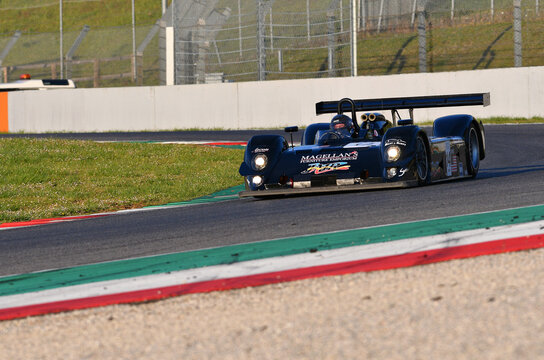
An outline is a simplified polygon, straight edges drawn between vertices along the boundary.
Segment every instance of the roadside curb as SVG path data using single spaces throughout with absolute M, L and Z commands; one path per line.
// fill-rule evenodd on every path
M 530 207 L 467 215 L 318 234 L 171 254 L 103 263 L 0 278 L 0 320 L 104 305 L 155 300 L 183 294 L 240 288 L 308 278 L 420 265 L 448 260 L 544 247 L 544 205 Z

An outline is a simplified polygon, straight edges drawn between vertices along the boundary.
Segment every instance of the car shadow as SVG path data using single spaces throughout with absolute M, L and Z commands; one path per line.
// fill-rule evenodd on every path
M 527 173 L 535 172 L 544 171 L 544 165 L 531 165 L 527 166 L 507 167 L 500 168 L 482 169 L 481 168 L 477 176 L 477 178 L 483 179 L 484 178 L 489 178 L 502 177 L 520 174 Z

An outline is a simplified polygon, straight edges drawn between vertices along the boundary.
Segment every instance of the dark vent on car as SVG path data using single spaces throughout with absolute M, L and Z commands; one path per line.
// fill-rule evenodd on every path
M 70 85 L 69 84 L 69 83 L 67 79 L 42 79 L 43 85 L 64 86 Z
M 334 175 L 318 175 L 316 176 L 311 176 L 311 187 L 336 186 L 337 184 L 337 177 Z

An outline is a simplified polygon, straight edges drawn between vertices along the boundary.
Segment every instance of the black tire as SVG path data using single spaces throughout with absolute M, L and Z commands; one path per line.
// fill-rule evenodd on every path
M 466 150 L 467 170 L 470 176 L 474 178 L 477 174 L 479 169 L 480 161 L 480 147 L 478 133 L 476 128 L 474 124 L 471 124 L 468 130 L 465 138 Z
M 420 134 L 417 135 L 416 142 L 415 163 L 416 169 L 416 173 L 419 185 L 425 185 L 430 184 L 431 180 L 431 169 L 430 160 L 427 143 L 426 139 Z

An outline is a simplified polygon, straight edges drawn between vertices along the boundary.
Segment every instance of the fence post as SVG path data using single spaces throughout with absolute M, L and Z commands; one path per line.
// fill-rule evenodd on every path
M 194 83 L 199 83 L 197 84 L 205 83 L 205 69 L 206 71 L 205 57 L 209 47 L 209 42 L 205 39 L 206 33 L 206 23 L 204 19 L 198 19 L 197 26 L 193 43 L 196 44 L 197 51 L 195 64 L 195 79 Z
M 491 16 L 491 22 L 495 21 L 494 20 L 494 0 L 491 0 L 491 6 L 490 10 Z
M 343 23 L 343 0 L 339 0 L 339 5 L 340 23 L 340 32 L 342 33 L 344 32 Z
M 362 31 L 365 32 L 366 32 L 366 4 L 365 0 L 361 0 L 361 21 Z
M 132 0 L 131 5 L 132 27 L 132 46 L 133 50 L 132 55 L 133 60 L 132 77 L 133 82 L 137 82 L 137 76 L 136 55 L 136 40 L 135 19 L 135 0 Z
M 415 18 L 416 10 L 417 0 L 413 0 L 412 8 L 411 21 L 411 27 L 413 28 L 415 22 Z
M 93 87 L 97 88 L 98 86 L 99 88 L 100 67 L 100 59 L 96 58 L 95 60 L 94 58 L 93 71 L 94 69 L 93 80 Z
M 66 57 L 65 64 L 65 70 L 66 78 L 68 79 L 72 78 L 72 58 Z M 62 75 L 61 73 L 61 77 L 62 79 Z
M 63 0 L 59 0 L 59 26 L 60 38 L 59 42 L 60 62 L 60 66 L 61 78 L 63 77 L 64 69 L 64 61 L 63 40 Z
M 336 45 L 335 32 L 335 18 L 334 11 L 330 8 L 327 12 L 327 21 L 328 33 L 327 37 L 328 41 L 328 64 L 329 76 L 332 77 L 336 76 L 335 69 L 335 49 Z
M 8 69 L 7 67 L 3 67 L 3 82 L 6 83 L 8 82 Z
M 270 20 L 269 24 L 270 40 L 270 48 L 273 52 L 274 48 L 274 44 L 273 25 L 273 18 L 272 7 L 270 7 L 270 13 L 269 11 Z
M 130 58 L 131 60 L 131 68 L 132 80 L 135 84 L 137 80 L 137 75 L 136 71 L 137 69 L 137 65 L 136 63 L 137 59 L 135 54 L 131 54 Z
M 521 19 L 521 0 L 514 0 L 514 67 L 522 67 L 522 39 L 521 26 L 522 28 Z
M 57 78 L 56 63 L 52 63 L 51 66 L 51 77 L 52 79 L 56 79 Z M 61 77 L 62 79 L 62 76 Z
M 137 67 L 137 85 L 139 86 L 143 85 L 144 72 L 143 65 L 144 65 L 143 58 L 143 53 L 137 53 L 136 57 Z
M 418 7 L 418 32 L 419 54 L 419 72 L 427 72 L 426 51 L 426 16 L 424 7 Z
M 351 51 L 351 76 L 356 77 L 357 75 L 357 17 L 356 0 L 351 0 L 350 9 L 350 15 Z
M 266 60 L 265 37 L 265 21 L 264 0 L 257 0 L 257 46 L 258 68 L 258 80 L 263 82 L 266 78 Z
M 379 19 L 378 18 L 377 32 L 380 33 L 381 29 L 383 14 L 383 12 L 384 0 L 381 0 L 380 4 Z
M 310 23 L 310 0 L 306 0 L 306 9 L 307 27 L 307 40 L 309 41 L 311 40 Z
M 242 0 L 238 0 L 238 27 L 239 45 L 239 56 L 241 60 L 243 56 L 242 51 L 243 44 L 242 43 L 242 34 L 241 15 L 241 5 L 240 1 Z

